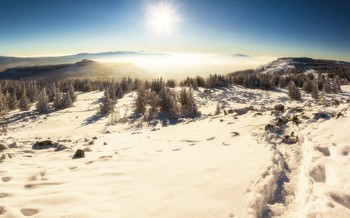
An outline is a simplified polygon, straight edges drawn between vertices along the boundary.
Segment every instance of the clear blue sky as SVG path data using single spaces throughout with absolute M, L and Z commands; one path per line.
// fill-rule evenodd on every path
M 0 0 L 0 55 L 15 56 L 62 54 L 85 52 L 114 51 L 119 50 L 202 53 L 238 53 L 261 56 L 307 56 L 321 58 L 337 59 L 350 61 L 350 0 L 321 1 L 307 0 L 211 0 L 174 0 L 170 1 L 112 0 Z M 161 33 L 154 34 L 154 30 L 147 23 L 152 15 L 147 8 L 156 8 L 161 3 L 167 5 L 176 12 L 177 22 L 167 24 L 173 33 Z

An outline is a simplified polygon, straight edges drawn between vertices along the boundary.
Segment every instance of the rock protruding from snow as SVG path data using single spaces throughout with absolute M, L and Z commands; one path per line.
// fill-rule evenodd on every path
M 85 154 L 83 150 L 82 149 L 78 149 L 73 156 L 73 159 L 84 158 L 85 158 Z
M 32 149 L 47 149 L 53 147 L 53 142 L 50 140 L 46 140 L 44 141 L 36 142 L 32 147 Z
M 7 153 L 5 153 L 1 155 L 0 160 L 11 159 L 12 157 L 12 155 Z
M 8 149 L 8 148 L 9 147 L 4 144 L 0 143 L 0 151 L 2 151 Z

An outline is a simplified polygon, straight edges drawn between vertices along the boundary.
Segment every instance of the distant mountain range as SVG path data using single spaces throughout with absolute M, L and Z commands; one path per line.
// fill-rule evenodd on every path
M 127 76 L 136 77 L 144 79 L 150 79 L 157 76 L 149 72 L 153 70 L 138 67 L 135 63 L 129 62 L 130 58 L 138 58 L 149 57 L 153 58 L 161 64 L 163 59 L 159 57 L 168 57 L 170 54 L 158 53 L 153 53 L 126 51 L 118 51 L 116 52 L 88 53 L 82 53 L 73 55 L 54 57 L 36 57 L 30 58 L 8 57 L 0 57 L 0 79 L 43 79 L 47 78 L 54 79 L 59 79 L 77 77 L 102 78 L 113 78 L 117 79 Z M 307 72 L 329 73 L 346 75 L 350 74 L 350 63 L 342 61 L 326 60 L 315 59 L 303 57 L 297 58 L 280 58 L 250 71 L 249 73 L 264 74 L 302 73 Z M 246 58 L 250 56 L 242 54 L 226 54 L 225 56 L 230 56 Z M 113 60 L 109 62 L 99 62 L 99 60 Z M 238 73 L 245 73 L 245 71 L 231 73 L 231 75 Z M 177 65 L 181 65 L 181 63 L 176 62 Z M 202 64 L 205 68 L 205 63 Z
M 160 53 L 148 53 L 140 51 L 141 52 L 129 51 L 116 51 L 114 52 L 88 53 L 81 53 L 73 55 L 62 56 L 52 57 L 24 57 L 26 58 L 18 57 L 12 57 L 0 56 L 0 72 L 1 72 L 10 68 L 34 66 L 53 65 L 70 64 L 75 63 L 81 61 L 85 59 L 95 60 L 96 61 L 104 59 L 132 57 L 153 56 L 164 56 L 168 54 Z
M 0 79 L 10 79 L 14 80 L 19 79 L 52 79 L 56 80 L 67 78 L 87 77 L 93 79 L 113 78 L 118 79 L 129 76 L 133 77 L 144 78 L 151 78 L 151 76 L 147 71 L 143 69 L 138 67 L 131 63 L 100 63 L 95 61 L 84 59 L 84 60 L 71 64 L 45 65 L 40 66 L 36 66 L 18 67 L 10 68 L 0 73 Z

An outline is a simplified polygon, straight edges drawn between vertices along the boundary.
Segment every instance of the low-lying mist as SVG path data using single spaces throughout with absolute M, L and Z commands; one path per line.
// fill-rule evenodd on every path
M 206 76 L 210 74 L 225 74 L 239 70 L 255 68 L 259 66 L 267 63 L 275 59 L 274 57 L 259 57 L 240 55 L 223 55 L 201 54 L 158 54 L 160 55 L 142 56 L 112 57 L 106 57 L 95 60 L 102 63 L 130 63 L 144 70 L 155 77 L 158 77 L 180 79 L 189 76 L 196 76 L 194 75 Z

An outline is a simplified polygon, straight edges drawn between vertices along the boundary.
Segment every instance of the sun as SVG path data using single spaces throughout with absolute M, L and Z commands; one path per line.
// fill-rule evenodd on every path
M 174 33 L 174 30 L 177 24 L 180 20 L 180 19 L 177 13 L 177 8 L 172 5 L 172 4 L 164 2 L 158 2 L 158 4 L 154 5 L 148 5 L 147 8 L 147 20 L 146 22 L 148 27 L 156 34 L 166 34 L 170 35 Z

